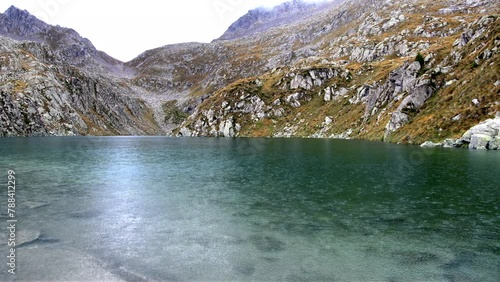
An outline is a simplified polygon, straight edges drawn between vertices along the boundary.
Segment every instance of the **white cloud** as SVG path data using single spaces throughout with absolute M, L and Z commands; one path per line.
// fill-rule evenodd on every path
M 169 44 L 194 41 L 201 42 L 209 42 L 218 37 L 235 21 L 249 10 L 259 6 L 273 6 L 286 1 L 282 0 L 185 0 L 181 1 L 133 0 L 122 1 L 82 0 L 1 0 L 0 5 L 0 11 L 4 11 L 11 5 L 27 10 L 48 23 L 73 28 L 83 36 L 89 38 L 97 48 L 119 59 L 126 61 L 130 60 L 146 50 Z

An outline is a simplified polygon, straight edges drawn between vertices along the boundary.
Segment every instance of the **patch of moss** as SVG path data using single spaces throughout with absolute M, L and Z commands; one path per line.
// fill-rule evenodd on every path
M 22 93 L 23 92 L 27 89 L 28 85 L 25 81 L 16 80 L 14 83 L 14 92 L 18 93 Z

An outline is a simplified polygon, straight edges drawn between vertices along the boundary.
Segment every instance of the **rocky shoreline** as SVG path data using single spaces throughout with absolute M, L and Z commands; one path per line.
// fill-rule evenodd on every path
M 468 147 L 469 149 L 486 150 L 500 150 L 500 112 L 497 112 L 496 117 L 492 119 L 489 119 L 475 126 L 470 129 L 460 138 L 455 140 L 452 139 L 448 139 L 442 142 L 436 143 L 431 141 L 427 141 L 420 146 L 426 148 L 441 147 L 450 148 L 454 148 Z

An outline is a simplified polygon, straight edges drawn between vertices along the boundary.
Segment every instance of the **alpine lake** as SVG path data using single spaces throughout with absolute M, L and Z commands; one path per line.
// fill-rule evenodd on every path
M 0 187 L 3 197 L 1 201 L 0 281 L 304 281 L 498 281 L 500 274 L 500 152 L 437 148 L 433 149 L 366 141 L 311 139 L 242 139 L 139 137 L 52 137 L 48 138 L 0 138 Z M 15 172 L 16 275 L 9 273 L 9 252 L 8 171 Z

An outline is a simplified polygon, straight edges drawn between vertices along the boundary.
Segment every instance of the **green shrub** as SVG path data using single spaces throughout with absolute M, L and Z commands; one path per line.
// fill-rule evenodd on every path
M 424 68 L 425 64 L 425 59 L 421 53 L 418 53 L 416 56 L 415 61 L 419 62 L 422 69 Z

